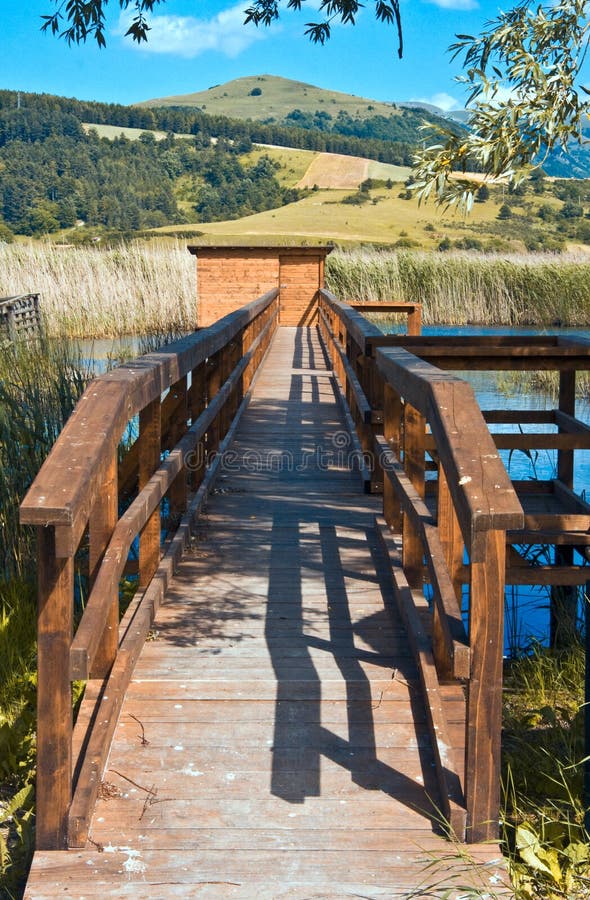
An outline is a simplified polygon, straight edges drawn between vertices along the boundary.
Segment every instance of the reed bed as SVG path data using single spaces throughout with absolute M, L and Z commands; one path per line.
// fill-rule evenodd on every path
M 581 326 L 590 322 L 590 262 L 587 256 L 563 255 L 500 256 L 470 253 L 454 254 L 355 250 L 334 252 L 327 259 L 327 285 L 340 299 L 373 301 L 402 300 L 422 303 L 424 324 L 539 325 Z M 115 248 L 77 248 L 32 241 L 26 243 L 0 244 L 0 297 L 38 290 L 48 335 L 87 338 L 116 337 L 127 335 L 144 335 L 165 330 L 178 333 L 194 329 L 196 322 L 196 287 L 195 264 L 184 243 L 164 244 L 133 243 Z
M 0 297 L 39 291 L 46 332 L 50 336 L 65 336 L 73 338 L 95 338 L 150 334 L 163 331 L 184 332 L 194 329 L 196 322 L 196 289 L 195 262 L 188 252 L 185 244 L 163 245 L 131 244 L 109 249 L 65 247 L 44 242 L 0 244 Z
M 392 300 L 423 303 L 423 320 L 425 324 L 461 325 L 466 324 L 518 326 L 523 325 L 539 325 L 585 326 L 590 322 L 590 261 L 587 256 L 564 255 L 558 257 L 553 254 L 503 257 L 489 254 L 458 254 L 362 251 L 337 251 L 327 258 L 327 284 L 330 290 L 343 300 L 376 302 Z
M 72 342 L 58 341 L 42 337 L 32 342 L 12 345 L 4 348 L 0 356 L 0 585 L 13 579 L 26 579 L 30 576 L 34 553 L 32 529 L 19 526 L 18 507 L 91 376 L 89 369 L 83 362 L 79 351 Z

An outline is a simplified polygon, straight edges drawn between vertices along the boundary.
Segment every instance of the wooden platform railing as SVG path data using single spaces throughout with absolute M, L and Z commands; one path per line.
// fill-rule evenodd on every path
M 253 377 L 267 349 L 278 322 L 278 290 L 274 290 L 207 328 L 99 377 L 89 385 L 21 505 L 21 522 L 38 526 L 38 696 L 36 837 L 38 849 L 59 849 L 84 845 L 120 704 L 170 574 L 190 532 L 190 521 L 206 494 L 215 458 L 229 440 Z M 132 544 L 139 536 L 139 592 L 119 624 L 119 585 Z M 86 696 L 95 700 L 94 714 L 72 726 L 72 682 L 86 681 Z M 75 588 L 80 560 L 85 560 L 90 591 L 75 633 Z M 172 524 L 182 523 L 173 541 L 162 546 L 161 502 L 165 497 Z M 139 433 L 118 474 L 119 444 L 131 421 Z M 124 503 L 118 486 L 125 482 Z
M 469 384 L 398 347 L 386 347 L 390 340 L 355 310 L 323 291 L 320 303 L 320 328 L 357 427 L 362 448 L 373 464 L 369 490 L 384 492 L 384 523 L 380 531 L 394 561 L 393 573 L 398 601 L 418 660 L 434 747 L 445 817 L 456 834 L 473 842 L 497 837 L 498 828 L 505 565 L 506 532 L 523 526 L 523 511 Z M 465 683 L 465 759 L 453 760 L 439 682 L 457 678 Z M 468 640 L 462 623 L 461 604 L 465 553 L 468 561 Z M 426 503 L 426 486 L 432 488 L 436 498 L 434 514 Z M 431 596 L 430 607 L 425 601 L 425 581 Z
M 39 334 L 41 327 L 41 317 L 38 293 L 29 293 L 0 299 L 0 340 L 11 342 L 18 340 L 26 340 Z
M 407 334 L 413 336 L 421 335 L 421 317 L 422 305 L 419 303 L 414 303 L 401 301 L 397 302 L 392 301 L 386 302 L 366 302 L 350 302 L 349 305 L 352 309 L 359 311 L 364 314 L 376 314 L 390 317 L 395 314 L 398 318 L 405 316 Z
M 589 580 L 590 505 L 574 479 L 576 460 L 590 450 L 590 425 L 576 416 L 577 374 L 590 370 L 590 339 L 560 333 L 552 335 L 499 335 L 455 336 L 452 341 L 440 336 L 387 336 L 388 345 L 400 346 L 442 369 L 520 373 L 527 372 L 555 376 L 556 399 L 552 408 L 482 409 L 484 417 L 489 425 L 497 448 L 504 452 L 510 475 L 517 459 L 541 462 L 530 465 L 527 477 L 511 478 L 524 510 L 524 528 L 508 532 L 507 585 L 536 585 L 549 588 L 550 624 L 549 640 L 552 646 L 566 646 L 579 636 L 580 590 Z M 554 471 L 543 463 L 542 454 L 553 455 Z M 498 431 L 497 425 L 510 427 L 510 431 Z M 432 439 L 427 435 L 427 450 Z

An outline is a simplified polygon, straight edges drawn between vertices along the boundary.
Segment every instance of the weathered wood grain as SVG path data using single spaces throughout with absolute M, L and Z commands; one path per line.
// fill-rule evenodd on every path
M 416 668 L 395 609 L 389 569 L 373 525 L 381 501 L 361 491 L 347 455 L 346 428 L 316 332 L 305 329 L 280 329 L 232 442 L 221 447 L 218 476 L 206 510 L 193 529 L 191 544 L 153 621 L 146 610 L 127 632 L 149 633 L 122 704 L 89 835 L 88 851 L 36 856 L 27 891 L 27 898 L 62 895 L 124 897 L 132 887 L 136 897 L 215 896 L 318 898 L 351 894 L 392 898 L 417 887 L 426 873 L 421 847 L 446 857 L 450 846 L 434 833 L 441 800 L 437 795 L 433 749 Z M 440 686 L 439 700 L 446 713 L 448 743 L 461 755 L 464 741 L 463 702 L 455 687 Z M 498 847 L 475 849 L 476 869 L 490 878 L 486 863 L 498 856 Z M 464 877 L 461 863 L 441 862 L 450 878 Z M 109 729 L 116 723 L 117 696 L 110 696 Z M 277 463 L 269 465 L 269 453 L 280 455 Z

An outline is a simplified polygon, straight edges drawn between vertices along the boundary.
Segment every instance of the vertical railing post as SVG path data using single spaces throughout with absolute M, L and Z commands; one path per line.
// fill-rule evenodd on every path
M 94 505 L 89 521 L 89 554 L 90 588 L 91 589 L 110 539 L 118 519 L 118 477 L 116 452 L 106 467 L 100 491 Z M 118 590 L 114 589 L 111 599 L 107 619 L 101 642 L 95 658 L 91 674 L 92 678 L 104 678 L 109 672 L 115 660 L 118 646 L 119 606 Z
M 221 361 L 219 353 L 208 359 L 207 386 L 207 401 L 209 405 L 219 391 L 221 384 Z M 208 429 L 207 436 L 207 457 L 210 464 L 213 460 L 213 457 L 217 450 L 219 445 L 219 421 L 217 417 Z
M 187 405 L 188 401 L 187 392 L 187 378 L 185 376 L 171 386 L 170 391 L 175 395 L 177 402 L 169 424 L 169 445 L 173 449 L 186 432 L 188 414 Z M 172 521 L 172 527 L 176 528 L 175 519 L 183 515 L 187 505 L 187 475 L 184 460 L 182 469 L 170 487 L 168 495 L 169 496 L 170 514 Z
M 416 336 L 421 334 L 421 304 L 416 304 L 413 308 L 411 312 L 408 313 L 407 322 L 407 332 L 409 336 Z
M 550 646 L 555 647 L 568 647 L 576 637 L 578 597 L 577 589 L 572 586 L 559 585 L 551 587 L 550 602 Z M 575 416 L 576 387 L 576 373 L 575 368 L 560 372 L 559 381 L 559 410 L 571 416 Z M 571 490 L 574 482 L 574 451 L 570 449 L 559 449 L 557 455 L 557 478 Z M 555 546 L 555 564 L 563 566 L 572 566 L 574 561 L 574 551 L 572 546 Z
M 220 388 L 226 382 L 231 372 L 232 367 L 231 354 L 231 343 L 225 345 L 223 349 L 220 353 Z M 230 421 L 229 412 L 229 402 L 226 400 L 219 414 L 219 432 L 220 442 L 224 438 L 228 430 Z
M 139 491 L 141 491 L 159 465 L 161 456 L 161 406 L 160 399 L 156 398 L 141 410 L 139 417 L 139 469 L 138 473 L 139 485 Z M 160 558 L 161 513 L 158 505 L 148 520 L 141 533 L 139 543 L 139 588 L 146 588 L 157 569 Z
M 383 413 L 384 417 L 384 436 L 393 453 L 399 461 L 402 439 L 401 429 L 402 419 L 402 408 L 401 397 L 388 383 L 384 381 Z M 401 532 L 402 522 L 401 507 L 396 493 L 389 478 L 384 478 L 383 485 L 383 511 L 385 520 L 390 528 L 396 533 Z
M 192 422 L 196 421 L 206 407 L 206 362 L 202 362 L 191 374 L 191 385 L 189 395 L 189 409 Z M 190 482 L 192 490 L 196 491 L 204 478 L 206 458 L 204 437 L 192 453 L 190 464 Z
M 367 387 L 366 394 L 373 412 L 373 422 L 367 426 L 370 444 L 369 450 L 372 459 L 371 476 L 371 493 L 383 493 L 384 479 L 383 471 L 379 457 L 374 454 L 374 435 L 383 435 L 382 406 L 384 397 L 383 380 L 378 371 L 374 357 L 366 357 L 367 369 Z M 376 417 L 376 413 L 381 413 L 381 418 Z
M 55 529 L 50 526 L 38 528 L 38 641 L 36 823 L 36 846 L 38 850 L 57 850 L 67 848 L 68 813 L 72 795 L 72 696 L 68 663 L 73 629 L 73 557 L 58 559 L 55 554 Z
M 425 418 L 407 401 L 404 405 L 403 422 L 404 468 L 413 485 L 421 497 L 424 497 L 425 489 Z M 403 515 L 403 564 L 410 587 L 421 588 L 423 580 L 423 550 L 421 540 L 415 529 L 411 524 L 408 517 Z
M 462 594 L 462 582 L 459 574 L 463 565 L 464 544 L 463 537 L 450 492 L 446 475 L 443 466 L 439 463 L 438 473 L 437 528 L 446 563 L 454 588 L 456 596 L 461 606 Z M 433 650 L 439 673 L 443 678 L 452 678 L 451 667 L 444 647 L 438 606 L 434 603 L 433 610 Z
M 469 550 L 470 576 L 469 641 L 471 649 L 471 676 L 468 684 L 465 763 L 465 795 L 467 810 L 467 836 L 470 843 L 498 839 L 498 812 L 500 800 L 500 764 L 502 713 L 503 655 L 503 613 L 505 578 L 506 538 L 505 531 L 487 530 L 474 533 Z

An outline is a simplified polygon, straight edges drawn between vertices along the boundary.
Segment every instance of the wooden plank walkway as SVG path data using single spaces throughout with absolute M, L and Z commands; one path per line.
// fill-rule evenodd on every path
M 276 336 L 190 552 L 186 556 L 141 655 L 121 713 L 86 850 L 36 853 L 25 897 L 30 900 L 48 897 L 231 898 L 415 898 L 436 896 L 432 884 L 476 883 L 484 896 L 510 896 L 495 884 L 504 878 L 497 845 L 463 847 L 478 864 L 465 866 L 455 848 L 436 833 L 437 787 L 416 670 L 402 626 L 396 618 L 389 573 L 373 525 L 381 500 L 362 493 L 358 473 L 349 468 L 350 440 L 316 329 L 280 328 Z M 463 743 L 461 715 L 454 688 L 445 693 L 453 740 L 460 749 Z M 441 858 L 436 869 L 426 869 L 433 853 Z

